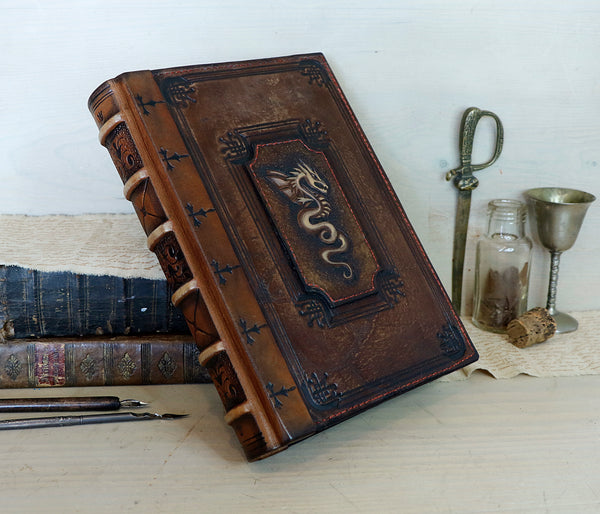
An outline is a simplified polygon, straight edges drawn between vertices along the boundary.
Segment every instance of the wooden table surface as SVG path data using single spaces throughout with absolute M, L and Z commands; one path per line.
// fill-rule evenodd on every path
M 186 419 L 1 432 L 2 449 L 1 512 L 404 512 L 430 513 L 469 512 L 600 512 L 600 376 L 545 378 L 519 377 L 500 381 L 478 372 L 466 381 L 432 383 L 392 400 L 263 461 L 247 464 L 231 429 L 223 423 L 221 404 L 212 385 L 198 385 L 25 390 L 4 390 L 3 396 L 78 394 L 107 394 L 150 401 L 152 412 L 190 413 Z M 1 419 L 16 416 L 4 414 Z

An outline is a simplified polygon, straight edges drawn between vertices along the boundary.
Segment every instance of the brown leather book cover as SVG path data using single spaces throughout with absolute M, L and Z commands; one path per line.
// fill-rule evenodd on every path
M 390 184 L 323 55 L 311 54 L 280 58 L 126 73 L 98 87 L 88 103 L 99 127 L 101 143 L 108 148 L 148 237 L 149 248 L 156 253 L 170 283 L 176 288 L 172 300 L 181 308 L 201 351 L 200 362 L 207 367 L 225 406 L 225 419 L 234 429 L 250 460 L 263 458 L 378 403 L 474 361 L 478 356 L 421 246 Z

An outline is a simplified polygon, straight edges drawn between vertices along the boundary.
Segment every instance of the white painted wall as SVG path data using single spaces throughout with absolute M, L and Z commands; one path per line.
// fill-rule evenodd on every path
M 88 96 L 100 82 L 123 71 L 323 51 L 331 64 L 445 285 L 449 288 L 456 191 L 444 179 L 445 172 L 458 164 L 458 129 L 463 110 L 471 105 L 496 112 L 505 123 L 505 148 L 497 164 L 479 174 L 481 186 L 474 192 L 468 258 L 472 260 L 474 243 L 484 227 L 487 201 L 497 197 L 519 198 L 526 188 L 549 185 L 580 188 L 600 196 L 600 2 L 589 0 L 503 1 L 449 0 L 263 1 L 62 1 L 0 0 L 0 213 L 66 214 L 132 211 L 122 196 L 122 186 L 105 150 L 97 143 L 97 131 L 86 105 Z M 592 205 L 576 246 L 563 256 L 557 304 L 567 310 L 600 309 L 600 269 L 598 265 L 600 205 Z M 537 248 L 533 265 L 530 307 L 545 303 L 548 257 Z M 478 132 L 475 159 L 485 159 L 491 148 L 492 127 L 487 125 Z M 473 272 L 467 272 L 467 289 Z

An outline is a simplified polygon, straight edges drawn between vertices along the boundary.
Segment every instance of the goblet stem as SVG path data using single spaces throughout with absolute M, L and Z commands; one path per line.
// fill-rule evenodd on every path
M 560 258 L 562 252 L 558 251 L 551 251 L 551 260 L 548 293 L 547 299 L 547 303 L 546 307 L 550 315 L 554 315 L 556 312 L 556 299 Z
M 546 308 L 555 321 L 557 326 L 556 331 L 557 334 L 571 332 L 577 330 L 578 326 L 577 320 L 568 314 L 556 310 L 556 297 L 558 280 L 558 276 L 561 251 L 551 251 L 551 258 L 550 275 L 547 302 Z

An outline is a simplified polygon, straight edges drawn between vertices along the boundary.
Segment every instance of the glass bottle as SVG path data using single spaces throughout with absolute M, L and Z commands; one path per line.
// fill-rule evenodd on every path
M 532 245 L 531 240 L 525 235 L 526 205 L 516 200 L 498 199 L 488 203 L 488 225 L 487 234 L 478 241 L 476 254 L 475 283 L 473 314 L 473 323 L 481 329 L 493 332 L 504 333 L 510 321 L 524 313 L 527 309 L 528 286 Z

